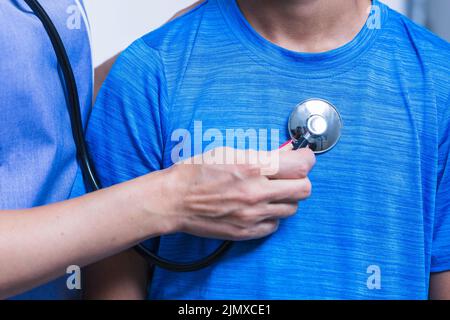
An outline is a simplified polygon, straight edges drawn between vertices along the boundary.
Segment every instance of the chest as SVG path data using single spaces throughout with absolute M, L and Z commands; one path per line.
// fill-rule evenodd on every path
M 417 157 L 425 143 L 432 144 L 436 138 L 437 131 L 435 106 L 431 100 L 426 98 L 426 91 L 421 99 L 416 91 L 412 94 L 404 84 L 405 80 L 394 71 L 371 75 L 372 69 L 368 66 L 354 72 L 344 74 L 336 78 L 317 79 L 295 78 L 280 75 L 258 66 L 240 70 L 230 68 L 213 68 L 201 75 L 188 72 L 170 109 L 168 134 L 178 129 L 185 129 L 193 133 L 201 127 L 203 134 L 209 130 L 220 131 L 225 138 L 229 130 L 241 130 L 259 133 L 268 130 L 268 142 L 275 136 L 270 133 L 276 130 L 279 134 L 279 142 L 283 143 L 288 137 L 287 125 L 290 114 L 298 104 L 308 99 L 317 98 L 328 100 L 337 108 L 344 122 L 340 146 L 352 150 L 351 154 L 357 155 L 381 150 L 404 157 Z
M 274 73 L 270 70 L 252 64 L 252 67 L 238 69 L 219 67 L 209 69 L 203 73 L 188 71 L 171 108 L 166 145 L 166 155 L 174 155 L 170 151 L 180 144 L 189 144 L 191 153 L 183 156 L 192 156 L 215 147 L 225 146 L 237 148 L 265 150 L 276 149 L 289 138 L 287 124 L 291 112 L 300 102 L 312 98 L 329 100 L 339 111 L 344 125 L 339 143 L 331 152 L 318 156 L 318 162 L 311 176 L 321 199 L 333 198 L 334 204 L 345 206 L 347 201 L 356 197 L 370 208 L 391 199 L 394 206 L 404 204 L 413 208 L 425 193 L 430 195 L 433 190 L 421 190 L 424 176 L 432 177 L 436 175 L 434 165 L 424 165 L 425 161 L 437 158 L 437 131 L 435 105 L 417 90 L 408 89 L 407 80 L 394 71 L 380 72 L 369 65 L 362 66 L 357 70 L 333 78 L 319 79 L 293 78 Z M 171 165 L 172 159 L 165 157 L 165 166 Z M 179 129 L 184 130 L 185 134 L 172 134 Z M 338 189 L 341 197 L 334 196 Z M 349 181 L 355 182 L 350 187 Z

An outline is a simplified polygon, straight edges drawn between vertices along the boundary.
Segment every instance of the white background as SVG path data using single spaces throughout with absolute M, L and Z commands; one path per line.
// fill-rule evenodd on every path
M 84 0 L 92 31 L 92 37 L 94 56 L 94 64 L 97 65 L 125 48 L 134 40 L 156 28 L 163 24 L 168 20 L 178 11 L 186 7 L 195 2 L 194 0 Z
M 134 40 L 158 27 L 167 21 L 178 11 L 195 2 L 195 0 L 84 0 L 92 29 L 92 34 L 94 57 L 94 64 L 97 65 L 125 48 Z M 405 0 L 385 0 L 391 7 L 404 13 L 406 9 Z

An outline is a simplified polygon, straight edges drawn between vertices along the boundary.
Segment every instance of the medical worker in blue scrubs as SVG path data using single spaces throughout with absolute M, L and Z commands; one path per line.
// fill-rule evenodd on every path
M 180 165 L 175 168 L 148 175 L 125 184 L 73 200 L 60 202 L 69 198 L 76 177 L 79 173 L 64 93 L 55 55 L 48 37 L 41 23 L 22 0 L 1 0 L 0 8 L 0 298 L 8 298 L 43 284 L 64 274 L 69 265 L 84 266 L 124 250 L 145 239 L 174 232 L 187 232 L 201 236 L 239 240 L 259 238 L 276 231 L 279 219 L 292 215 L 297 211 L 298 201 L 308 196 L 311 187 L 305 173 L 314 165 L 314 156 L 310 150 L 299 152 L 285 152 L 280 158 L 280 170 L 271 176 L 262 176 L 258 164 L 220 166 L 210 165 Z M 93 76 L 87 19 L 82 4 L 75 0 L 40 0 L 56 26 L 67 48 L 76 78 L 85 121 L 90 110 L 93 94 Z M 65 277 L 16 297 L 16 299 L 73 299 L 79 297 L 80 290 L 68 290 Z M 210 210 L 200 210 L 198 201 Z M 77 24 L 77 11 L 81 20 Z M 230 148 L 225 151 L 235 153 Z
M 376 0 L 259 0 L 207 0 L 185 15 L 138 40 L 122 54 L 102 88 L 90 121 L 87 134 L 88 143 L 95 147 L 93 159 L 97 163 L 101 181 L 106 185 L 114 185 L 151 171 L 167 169 L 174 163 L 170 155 L 184 140 L 173 133 L 182 128 L 194 135 L 199 121 L 204 131 L 215 132 L 211 139 L 217 141 L 231 129 L 254 130 L 261 128 L 280 131 L 281 141 L 288 139 L 287 121 L 292 108 L 306 99 L 319 98 L 331 101 L 340 112 L 344 123 L 341 140 L 333 150 L 320 156 L 310 177 L 314 188 L 313 196 L 300 206 L 299 214 L 281 223 L 279 231 L 268 238 L 236 244 L 219 263 L 198 272 L 179 274 L 157 269 L 147 288 L 142 280 L 151 276 L 145 269 L 139 274 L 119 256 L 98 265 L 88 289 L 88 297 L 171 299 L 409 299 L 450 298 L 450 44 Z M 205 254 L 217 245 L 216 241 L 178 234 L 164 237 L 156 245 L 163 256 L 188 260 Z M 111 265 L 115 265 L 114 276 L 107 276 Z M 199 146 L 207 149 L 211 140 Z

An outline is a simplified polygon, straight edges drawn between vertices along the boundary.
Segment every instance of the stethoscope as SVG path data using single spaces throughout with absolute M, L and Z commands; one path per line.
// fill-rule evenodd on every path
M 301 148 L 309 147 L 317 154 L 325 153 L 330 150 L 338 143 L 343 125 L 341 117 L 335 106 L 323 99 L 308 99 L 295 107 L 289 119 L 288 126 L 291 139 L 281 147 L 292 144 L 294 150 Z M 75 77 L 65 46 L 55 26 L 47 13 L 37 0 L 24 0 L 42 23 L 50 39 L 63 75 L 73 136 L 76 147 L 78 160 L 85 181 L 93 192 L 101 189 L 101 185 L 95 172 L 95 168 L 89 156 L 84 135 L 84 130 L 81 113 L 81 109 Z M 199 270 L 207 267 L 214 263 L 230 249 L 234 242 L 224 241 L 215 251 L 208 256 L 198 261 L 187 263 L 177 263 L 163 258 L 152 252 L 141 244 L 136 246 L 135 250 L 143 256 L 147 262 L 167 270 L 177 272 L 190 272 Z
M 289 117 L 288 128 L 291 139 L 281 147 L 292 142 L 294 151 L 300 148 L 308 147 L 317 154 L 322 154 L 327 152 L 334 148 L 340 139 L 343 123 L 341 116 L 336 107 L 326 100 L 317 98 L 313 98 L 305 101 L 296 106 Z

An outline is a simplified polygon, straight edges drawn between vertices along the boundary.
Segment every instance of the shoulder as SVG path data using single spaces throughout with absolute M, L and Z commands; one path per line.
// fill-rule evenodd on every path
M 198 34 L 204 23 L 205 19 L 208 20 L 211 15 L 211 9 L 214 4 L 212 1 L 205 0 L 184 11 L 174 19 L 137 40 L 129 47 L 123 53 L 118 60 L 118 64 L 128 64 L 134 70 L 142 70 L 141 75 L 150 77 L 154 77 L 155 73 L 164 78 L 164 85 L 170 96 L 176 88 L 178 83 L 183 77 L 183 73 L 189 62 L 193 48 L 195 47 Z
M 407 17 L 393 10 L 389 9 L 390 20 L 391 24 L 391 29 L 395 28 L 399 42 L 397 46 L 401 46 L 401 43 L 405 44 L 412 50 L 419 60 L 428 71 L 438 78 L 444 76 L 448 79 L 450 72 L 450 43 L 430 31 L 424 27 L 417 24 Z
M 206 0 L 200 2 L 194 6 L 184 10 L 180 13 L 178 13 L 174 19 L 155 30 L 149 33 L 141 38 L 148 46 L 163 53 L 175 50 L 178 48 L 182 48 L 190 44 L 192 39 L 198 32 L 204 19 L 205 13 L 212 5 L 210 1 Z
M 430 92 L 430 98 L 436 98 L 439 114 L 447 113 L 449 107 L 450 91 L 450 43 L 423 27 L 417 24 L 407 17 L 389 8 L 389 19 L 386 27 L 389 31 L 384 33 L 390 39 L 384 39 L 391 43 L 391 47 L 397 55 L 412 81 L 421 81 L 421 79 L 432 86 L 434 92 Z
M 410 38 L 410 40 L 415 42 L 421 45 L 423 49 L 436 49 L 440 48 L 449 51 L 450 49 L 450 43 L 440 37 L 432 32 L 428 29 L 420 25 L 413 21 L 409 18 L 402 14 L 392 9 L 388 8 L 388 11 L 391 23 L 402 31 L 406 32 Z

